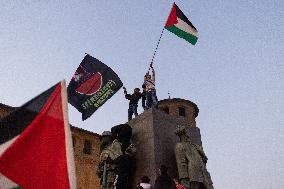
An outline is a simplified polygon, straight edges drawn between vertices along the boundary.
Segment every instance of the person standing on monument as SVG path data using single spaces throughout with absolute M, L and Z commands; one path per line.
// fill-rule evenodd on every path
M 160 175 L 159 175 L 155 181 L 154 189 L 176 189 L 176 187 L 175 183 L 172 178 L 168 175 L 168 169 L 165 165 L 161 165 L 160 169 L 159 170 Z
M 139 185 L 138 185 L 136 189 L 153 189 L 152 185 L 150 184 L 150 180 L 148 176 L 143 176 L 142 178 L 141 176 L 141 181 Z
M 140 90 L 139 88 L 135 88 L 133 94 L 131 94 L 131 95 L 127 93 L 127 91 L 125 87 L 123 87 L 125 96 L 126 99 L 129 100 L 128 116 L 128 120 L 129 122 L 132 118 L 133 113 L 134 114 L 136 118 L 138 116 L 137 107 L 138 107 L 138 103 L 140 99 L 141 97 L 142 99 L 142 93 L 141 95 Z
M 151 62 L 150 67 L 152 70 L 152 75 L 149 74 L 149 70 L 144 77 L 144 83 L 146 90 L 146 109 L 153 107 L 157 108 L 157 106 L 158 100 L 156 95 L 155 80 L 155 71 L 153 67 L 153 62 L 152 64 Z
M 146 88 L 145 84 L 142 84 L 142 106 L 145 111 L 146 108 Z
M 180 142 L 177 143 L 175 149 L 175 153 L 177 164 L 179 176 L 181 183 L 187 189 L 213 189 L 213 183 L 211 179 L 210 175 L 206 168 L 206 164 L 208 159 L 203 150 L 201 146 L 198 145 L 191 142 L 186 132 L 186 128 L 183 126 L 177 126 L 175 133 L 180 139 Z

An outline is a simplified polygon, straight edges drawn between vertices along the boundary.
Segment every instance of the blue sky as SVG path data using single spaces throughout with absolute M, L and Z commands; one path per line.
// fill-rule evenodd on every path
M 201 130 L 204 148 L 209 158 L 208 165 L 215 187 L 219 189 L 284 188 L 284 123 L 284 22 L 284 2 L 275 0 L 205 1 L 179 1 L 177 4 L 199 31 L 199 41 L 193 46 L 165 30 L 155 61 L 157 76 L 157 93 L 159 99 L 167 98 L 169 90 L 172 97 L 183 98 L 193 101 L 199 106 L 200 113 L 197 119 L 197 125 Z M 174 1 L 97 1 L 0 1 L 0 53 L 1 103 L 13 106 L 19 106 L 62 79 L 69 81 L 86 52 L 113 68 L 129 90 L 140 87 L 161 31 Z M 79 112 L 69 105 L 69 121 L 78 127 L 99 133 L 127 120 L 127 110 L 128 102 L 124 99 L 122 89 L 89 119 L 82 122 Z

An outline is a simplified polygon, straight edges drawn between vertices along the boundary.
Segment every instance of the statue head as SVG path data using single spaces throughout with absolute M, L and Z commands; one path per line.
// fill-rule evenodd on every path
M 112 135 L 110 131 L 104 131 L 101 136 L 100 139 L 101 142 L 100 147 L 100 152 L 107 147 L 112 143 L 113 139 Z
M 110 131 L 104 131 L 101 136 L 101 137 L 112 136 Z
M 186 135 L 186 130 L 185 126 L 179 125 L 178 125 L 175 130 L 175 134 L 179 136 L 184 135 Z
M 179 135 L 180 140 L 182 141 L 187 140 L 185 141 L 189 140 L 189 136 L 187 134 L 186 127 L 182 125 L 178 125 L 175 130 L 175 133 L 178 137 Z
M 131 126 L 130 126 L 127 124 L 121 124 L 116 126 L 115 126 L 111 128 L 111 132 L 113 137 L 118 140 L 121 144 L 122 151 L 125 151 L 126 149 L 130 144 L 130 140 L 132 136 L 132 130 Z

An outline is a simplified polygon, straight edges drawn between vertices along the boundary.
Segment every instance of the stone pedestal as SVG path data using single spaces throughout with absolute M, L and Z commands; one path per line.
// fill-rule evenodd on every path
M 169 172 L 170 176 L 178 178 L 178 174 L 175 157 L 174 150 L 175 145 L 180 139 L 173 133 L 177 125 L 182 125 L 186 126 L 189 135 L 192 141 L 197 144 L 201 145 L 201 137 L 199 128 L 191 126 L 185 121 L 181 119 L 176 118 L 165 113 L 159 110 L 153 108 L 145 111 L 136 118 L 130 121 L 129 124 L 133 129 L 132 141 L 135 145 L 137 149 L 136 164 L 136 172 L 134 178 L 134 184 L 139 182 L 141 177 L 145 175 L 151 179 L 151 184 L 154 184 L 155 180 L 158 175 L 159 166 L 163 164 L 169 168 Z

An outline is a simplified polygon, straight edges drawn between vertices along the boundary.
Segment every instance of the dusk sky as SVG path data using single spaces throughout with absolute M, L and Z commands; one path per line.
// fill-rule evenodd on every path
M 168 90 L 172 98 L 183 98 L 195 102 L 200 110 L 196 125 L 201 131 L 204 150 L 209 159 L 207 165 L 216 189 L 279 189 L 284 188 L 284 39 L 284 0 L 246 0 L 232 1 L 218 0 L 214 1 L 178 0 L 175 2 L 199 31 L 199 39 L 195 46 L 165 30 L 154 64 L 156 71 L 157 93 L 159 100 L 168 98 Z M 64 78 L 68 83 L 86 53 L 92 55 L 112 68 L 119 76 L 130 92 L 136 87 L 141 87 L 144 75 L 147 70 L 158 39 L 174 1 L 166 0 L 139 0 L 117 1 L 113 0 L 51 1 L 14 1 L 2 0 L 0 4 L 0 59 L 1 103 L 18 107 Z M 100 134 L 113 126 L 127 121 L 128 102 L 120 90 L 85 122 L 81 121 L 81 114 L 69 104 L 69 120 L 72 125 Z M 143 112 L 140 106 L 139 113 Z

